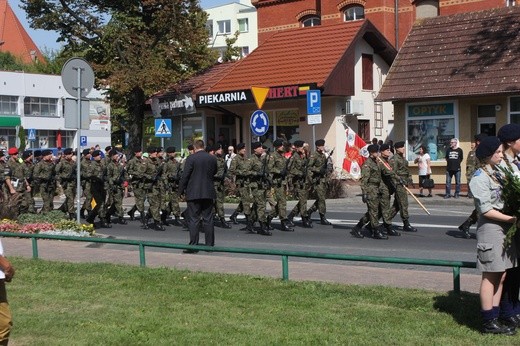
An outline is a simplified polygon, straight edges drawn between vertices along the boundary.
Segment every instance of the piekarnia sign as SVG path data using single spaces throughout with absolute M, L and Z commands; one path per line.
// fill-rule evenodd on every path
M 196 107 L 210 106 L 245 103 L 254 103 L 254 99 L 251 90 L 244 90 L 199 94 L 196 100 Z M 306 97 L 306 91 L 310 89 L 316 89 L 316 83 L 310 83 L 308 84 L 292 85 L 271 87 L 267 96 L 267 100 L 284 99 L 299 98 Z

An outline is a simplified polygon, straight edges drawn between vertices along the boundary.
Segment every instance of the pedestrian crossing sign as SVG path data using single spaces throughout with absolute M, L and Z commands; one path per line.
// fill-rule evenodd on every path
M 172 123 L 171 119 L 155 119 L 155 137 L 171 137 L 172 135 Z

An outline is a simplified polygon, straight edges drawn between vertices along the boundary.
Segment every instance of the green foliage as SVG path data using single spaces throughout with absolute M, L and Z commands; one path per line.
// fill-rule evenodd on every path
M 222 58 L 223 62 L 235 61 L 241 58 L 241 48 L 239 47 L 233 46 L 236 42 L 238 38 L 239 34 L 239 31 L 236 31 L 234 35 L 232 37 L 228 37 L 225 39 L 226 45 L 226 49 L 223 54 Z
M 18 220 L 17 218 L 18 223 L 22 224 L 39 223 L 55 223 L 61 220 L 66 219 L 66 214 L 59 210 L 53 210 L 49 212 L 41 214 L 34 214 L 28 213 L 19 215 Z
M 71 345 L 97 345 L 328 345 L 474 345 L 515 343 L 516 338 L 480 334 L 479 295 L 466 293 L 460 295 L 383 287 L 365 287 L 313 282 L 291 282 L 240 275 L 209 274 L 160 268 L 155 269 L 97 263 L 75 264 L 16 258 L 11 258 L 17 273 L 7 289 L 15 323 L 11 338 L 17 345 Z
M 25 69 L 25 64 L 18 58 L 13 55 L 9 52 L 0 52 L 0 70 L 9 71 L 24 71 Z

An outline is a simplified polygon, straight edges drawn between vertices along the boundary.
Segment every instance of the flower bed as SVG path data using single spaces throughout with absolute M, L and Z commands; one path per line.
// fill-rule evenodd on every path
M 95 235 L 93 225 L 79 224 L 72 220 L 67 220 L 64 213 L 57 211 L 53 211 L 46 214 L 24 214 L 20 215 L 17 221 L 6 219 L 0 221 L 0 232 L 22 233 L 31 234 L 39 234 L 60 235 L 69 236 L 90 237 Z

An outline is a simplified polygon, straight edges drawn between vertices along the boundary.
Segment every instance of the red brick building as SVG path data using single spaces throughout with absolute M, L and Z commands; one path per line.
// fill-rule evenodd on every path
M 258 9 L 258 25 L 259 45 L 275 33 L 281 31 L 306 26 L 325 25 L 336 24 L 340 22 L 365 18 L 370 20 L 383 35 L 397 48 L 401 46 L 415 21 L 425 17 L 439 16 L 497 8 L 514 5 L 515 1 L 511 0 L 252 0 L 252 4 Z

